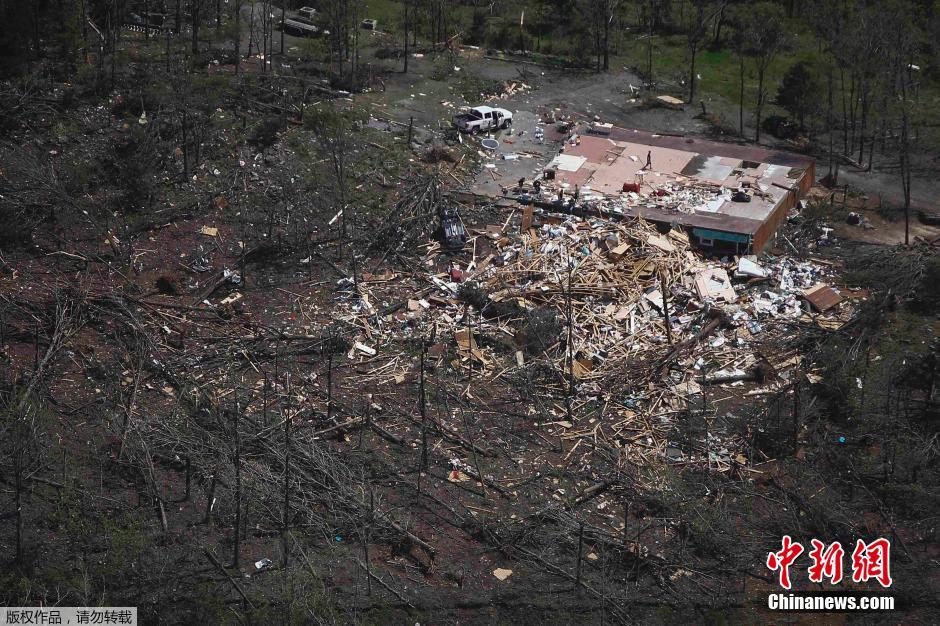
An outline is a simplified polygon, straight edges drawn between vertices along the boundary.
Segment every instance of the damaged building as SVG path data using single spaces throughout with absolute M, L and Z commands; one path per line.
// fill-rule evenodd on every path
M 722 254 L 758 253 L 772 247 L 778 229 L 790 211 L 814 183 L 815 160 L 802 155 L 683 137 L 623 129 L 604 124 L 595 124 L 584 133 L 569 135 L 561 152 L 544 167 L 539 202 L 560 202 L 566 194 L 580 205 L 613 217 L 619 215 L 642 218 L 654 222 L 684 229 L 697 246 Z

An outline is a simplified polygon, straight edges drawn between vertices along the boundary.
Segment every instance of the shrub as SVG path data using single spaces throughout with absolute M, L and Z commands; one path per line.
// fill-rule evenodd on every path
M 926 261 L 921 278 L 913 293 L 912 306 L 915 310 L 923 314 L 929 314 L 940 313 L 940 278 L 940 255 L 934 255 Z
M 528 355 L 538 355 L 555 342 L 562 328 L 553 309 L 545 308 L 540 308 L 528 314 L 521 328 L 517 334 L 522 348 Z
M 455 73 L 454 64 L 450 56 L 446 56 L 440 58 L 435 61 L 428 76 L 433 80 L 438 81 L 445 81 Z
M 139 209 L 151 202 L 155 186 L 154 174 L 158 169 L 158 155 L 152 137 L 145 128 L 134 124 L 113 143 L 113 153 L 108 159 L 105 164 L 112 181 L 119 190 L 118 202 L 123 206 L 117 208 L 134 210 Z
M 262 152 L 263 152 L 274 144 L 277 139 L 278 133 L 282 127 L 282 118 L 278 116 L 273 116 L 267 118 L 253 128 L 249 136 L 249 142 L 255 146 Z

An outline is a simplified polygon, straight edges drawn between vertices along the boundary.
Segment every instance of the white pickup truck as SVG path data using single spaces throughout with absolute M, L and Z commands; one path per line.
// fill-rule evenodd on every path
M 454 122 L 459 131 L 476 134 L 482 131 L 487 131 L 508 128 L 512 125 L 513 114 L 508 110 L 486 106 L 479 106 L 471 108 L 469 112 L 458 115 L 454 118 Z

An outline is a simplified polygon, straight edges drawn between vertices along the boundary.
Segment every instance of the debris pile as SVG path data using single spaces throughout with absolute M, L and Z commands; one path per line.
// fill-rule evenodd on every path
M 613 405 L 602 420 L 584 432 L 619 441 L 628 433 L 642 434 L 643 446 L 629 446 L 628 456 L 645 457 L 650 454 L 676 461 L 676 452 L 667 453 L 671 429 L 680 412 L 693 405 L 705 385 L 758 385 L 747 394 L 771 393 L 781 388 L 801 359 L 787 351 L 765 350 L 765 346 L 782 345 L 792 333 L 792 324 L 806 324 L 819 329 L 836 329 L 847 321 L 852 307 L 840 306 L 842 296 L 824 284 L 833 269 L 825 264 L 780 257 L 745 257 L 723 262 L 706 260 L 691 249 L 687 235 L 677 229 L 664 234 L 640 218 L 620 221 L 543 213 L 530 206 L 513 212 L 504 223 L 469 230 L 473 259 L 464 269 L 449 261 L 448 271 L 436 271 L 446 258 L 439 243 L 430 244 L 421 264 L 430 271 L 393 282 L 360 282 L 360 297 L 389 313 L 381 315 L 352 298 L 341 303 L 346 312 L 339 319 L 366 331 L 360 339 L 378 347 L 403 339 L 436 336 L 437 353 L 457 371 L 466 371 L 482 384 L 518 374 L 537 361 L 557 374 L 541 383 L 553 396 L 601 399 Z M 741 456 L 735 442 L 717 439 L 717 432 L 701 445 L 729 453 L 717 459 L 715 467 L 726 470 L 733 465 L 721 461 Z M 581 432 L 570 409 L 556 404 L 544 415 L 570 433 Z M 350 351 L 352 359 L 364 356 Z
M 502 83 L 502 91 L 487 96 L 486 99 L 487 102 L 495 100 L 504 100 L 514 96 L 523 94 L 531 90 L 531 86 L 523 82 L 517 81 L 506 81 Z

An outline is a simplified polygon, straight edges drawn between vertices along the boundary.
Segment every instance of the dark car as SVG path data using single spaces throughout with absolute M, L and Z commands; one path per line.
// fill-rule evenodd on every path
M 453 250 L 458 250 L 463 248 L 467 244 L 468 238 L 467 233 L 455 207 L 448 207 L 441 210 L 441 230 L 442 240 L 446 248 Z

